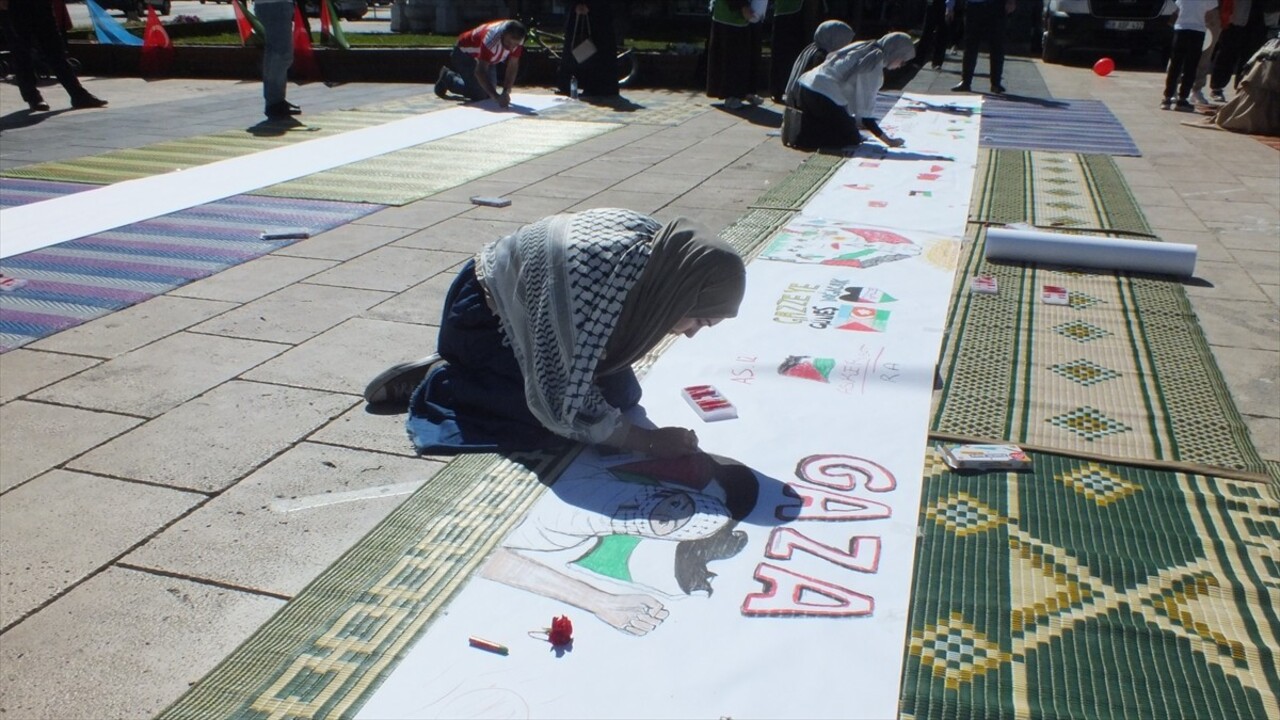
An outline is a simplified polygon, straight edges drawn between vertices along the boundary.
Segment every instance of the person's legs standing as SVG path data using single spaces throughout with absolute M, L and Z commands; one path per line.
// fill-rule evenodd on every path
M 1211 12 L 1206 20 L 1207 33 L 1209 37 L 1209 45 L 1203 48 L 1198 58 L 1197 65 L 1194 71 L 1194 77 L 1191 94 L 1195 103 L 1207 106 L 1208 102 L 1203 93 L 1208 76 L 1213 69 L 1213 60 L 1221 30 L 1221 22 L 1219 12 Z
M 1194 83 L 1205 33 L 1201 31 L 1191 30 L 1193 31 L 1185 31 L 1186 36 L 1182 50 L 1182 66 L 1180 70 L 1180 74 L 1176 106 L 1180 109 L 1189 109 L 1191 105 L 1188 99 Z
M 1003 69 L 1005 60 L 1005 38 L 1007 30 L 1006 23 L 1007 16 L 1004 11 L 1004 3 L 997 0 L 990 0 L 983 4 L 983 11 L 989 15 L 984 24 L 986 30 L 989 53 L 990 70 L 989 74 L 991 91 L 998 94 L 1006 92 L 1002 82 Z
M 10 24 L 21 48 L 16 46 L 11 49 L 15 67 L 15 73 L 23 98 L 33 109 L 37 109 L 44 104 L 36 83 L 31 54 L 33 48 L 38 52 L 68 94 L 74 108 L 102 107 L 108 103 L 95 97 L 84 88 L 66 58 L 65 45 L 55 19 L 51 0 L 23 0 L 10 3 Z
M 286 99 L 288 72 L 293 60 L 293 32 L 294 4 L 286 0 L 256 0 L 254 9 L 265 31 L 262 69 L 265 113 L 270 119 L 292 115 Z
M 1225 101 L 1224 90 L 1239 67 L 1240 49 L 1244 31 L 1243 26 L 1232 23 L 1223 29 L 1218 41 L 1209 83 L 1212 99 L 1219 102 Z
M 0 14 L 0 20 L 7 42 L 14 79 L 19 89 L 23 101 L 27 103 L 32 110 L 49 110 L 38 87 L 32 56 L 32 48 L 28 33 L 16 24 L 18 20 L 9 9 Z
M 973 78 L 976 71 L 977 58 L 981 43 L 986 33 L 983 26 L 984 14 L 981 10 L 987 3 L 966 3 L 964 11 L 964 29 L 961 83 L 952 90 L 961 91 L 970 91 Z M 988 3 L 995 0 L 987 0 Z

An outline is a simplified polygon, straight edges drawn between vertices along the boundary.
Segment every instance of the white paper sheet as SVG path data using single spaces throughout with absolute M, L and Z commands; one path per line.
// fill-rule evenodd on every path
M 748 267 L 747 294 L 738 316 L 671 346 L 644 378 L 643 412 L 654 424 L 693 428 L 703 449 L 718 458 L 709 467 L 690 460 L 656 461 L 637 455 L 604 456 L 589 449 L 573 463 L 409 652 L 356 716 L 367 719 L 488 717 L 653 718 L 897 717 L 931 392 L 963 221 L 950 220 L 960 230 L 950 235 L 897 227 L 895 246 L 919 249 L 867 264 L 823 264 L 824 254 L 793 250 L 813 239 L 795 233 L 769 245 L 788 258 L 763 256 Z M 737 419 L 703 423 L 680 395 L 683 387 L 710 383 L 739 408 Z M 534 633 L 562 613 L 575 622 L 573 650 L 559 654 Z M 969 193 L 963 164 L 955 163 L 956 183 L 929 201 L 938 207 L 949 207 L 951 193 Z M 815 242 L 835 239 L 836 253 L 866 250 L 866 236 L 848 231 Z M 506 658 L 467 647 L 472 634 L 510 646 Z M 807 205 L 799 222 L 828 229 L 856 223 L 811 215 Z M 842 172 L 818 194 L 837 191 L 831 186 L 859 176 Z M 931 130 L 930 113 L 911 122 Z M 951 118 L 939 112 L 932 120 L 944 126 Z M 906 165 L 933 160 L 885 160 Z
M 512 110 L 500 111 L 492 101 L 409 117 L 381 125 L 276 148 L 175 172 L 127 181 L 0 211 L 0 258 L 5 258 L 247 192 L 469 130 L 504 121 L 548 108 L 561 100 L 551 96 L 517 94 L 512 97 Z

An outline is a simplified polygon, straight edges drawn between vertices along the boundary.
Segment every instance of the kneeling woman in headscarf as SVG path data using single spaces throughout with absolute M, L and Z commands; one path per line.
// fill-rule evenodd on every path
M 630 366 L 670 335 L 694 336 L 699 330 L 736 315 L 745 291 L 745 265 L 735 249 L 682 218 L 664 226 L 648 216 L 622 209 L 598 209 L 543 218 L 487 246 L 462 268 L 446 296 L 435 356 L 390 368 L 369 384 L 364 397 L 372 404 L 409 400 L 408 432 L 419 454 L 433 454 L 542 448 L 559 437 L 663 457 L 677 456 L 698 450 L 695 432 L 680 427 L 647 428 L 634 425 L 622 413 L 640 402 L 641 388 Z
M 800 75 L 795 92 L 788 92 L 787 107 L 781 135 L 786 146 L 804 149 L 858 145 L 863 139 L 859 128 L 867 131 L 889 147 L 900 147 L 904 141 L 886 135 L 873 117 L 876 97 L 883 83 L 884 71 L 895 69 L 910 61 L 915 54 L 913 41 L 906 33 L 894 32 L 874 41 L 854 43 L 828 54 L 821 65 Z

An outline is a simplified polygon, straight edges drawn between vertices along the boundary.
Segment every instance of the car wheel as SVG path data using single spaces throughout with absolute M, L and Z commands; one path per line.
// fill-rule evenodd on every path
M 1043 34 L 1042 45 L 1042 60 L 1047 63 L 1052 63 L 1057 64 L 1062 62 L 1064 53 L 1063 47 L 1054 40 L 1050 33 L 1046 30 Z

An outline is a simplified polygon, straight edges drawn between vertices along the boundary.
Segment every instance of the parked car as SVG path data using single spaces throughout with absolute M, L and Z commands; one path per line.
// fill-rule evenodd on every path
M 368 11 L 368 0 L 332 0 L 333 8 L 341 19 L 348 20 L 360 20 Z M 306 0 L 304 7 L 305 13 L 311 17 L 320 17 L 320 0 Z
M 99 6 L 106 10 L 116 10 L 127 13 L 131 12 L 140 17 L 145 17 L 147 13 L 147 4 L 155 7 L 158 13 L 163 16 L 168 16 L 171 12 L 171 0 L 95 0 Z
M 1176 6 L 1173 0 L 1043 0 L 1042 59 L 1047 62 L 1061 62 L 1067 52 L 1079 50 L 1123 51 L 1141 54 L 1153 49 L 1167 56 L 1172 40 L 1172 19 Z

